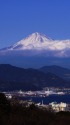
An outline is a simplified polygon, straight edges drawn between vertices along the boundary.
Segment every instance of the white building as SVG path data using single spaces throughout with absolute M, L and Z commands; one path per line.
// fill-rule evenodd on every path
M 48 105 L 52 108 L 52 110 L 56 112 L 63 111 L 67 111 L 68 109 L 68 105 L 67 104 L 62 102 L 58 104 L 59 103 L 53 102 Z

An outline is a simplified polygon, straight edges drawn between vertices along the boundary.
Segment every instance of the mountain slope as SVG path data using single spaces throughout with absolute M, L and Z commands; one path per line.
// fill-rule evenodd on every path
M 48 73 L 49 72 L 54 74 L 66 80 L 70 81 L 70 69 L 67 69 L 59 66 L 53 65 L 51 66 L 45 66 L 40 68 L 39 70 L 45 73 Z
M 24 39 L 23 39 L 20 41 L 9 47 L 1 49 L 0 51 L 0 55 L 3 54 L 8 54 L 13 53 L 11 54 L 15 53 L 14 54 L 16 53 L 24 55 L 39 55 L 37 56 L 41 55 L 46 56 L 61 57 L 70 57 L 70 40 L 53 40 L 42 34 L 35 32 L 37 33 L 34 33 L 30 35 Z
M 4 90 L 21 90 L 19 89 L 28 90 L 33 90 L 42 89 L 44 87 L 49 86 L 53 86 L 57 87 L 58 86 L 62 87 L 63 86 L 67 86 L 68 84 L 67 82 L 55 75 L 51 73 L 48 73 L 46 74 L 40 71 L 33 69 L 24 69 L 16 67 L 6 64 L 1 64 L 0 67 L 0 90 L 6 91 Z
M 53 40 L 49 38 L 48 39 L 45 35 L 35 32 L 37 33 L 34 33 L 25 38 L 11 46 L 7 48 L 4 49 L 9 50 L 32 50 L 37 49 L 35 50 L 46 49 L 44 48 L 48 46 L 52 43 L 49 42 L 53 42 Z

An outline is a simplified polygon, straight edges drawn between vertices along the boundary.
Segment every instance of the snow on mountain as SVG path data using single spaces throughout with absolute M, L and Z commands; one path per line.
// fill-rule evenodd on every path
M 70 56 L 69 52 L 70 54 L 70 40 L 53 40 L 50 38 L 49 38 L 46 36 L 37 32 L 35 33 L 34 33 L 30 35 L 24 39 L 23 39 L 15 44 L 11 46 L 1 50 L 4 51 L 14 51 L 12 50 L 17 51 L 21 50 L 25 51 L 23 50 L 27 51 L 25 50 L 31 51 L 35 51 L 33 52 L 40 51 L 42 54 L 42 50 L 44 52 L 45 50 L 45 54 L 49 55 L 50 56 L 50 55 L 53 56 L 60 56 L 58 57 L 62 56 L 60 57 L 65 56 L 67 56 L 65 57 Z M 48 53 L 49 51 L 49 54 Z
M 37 33 L 34 33 L 30 35 L 24 39 L 23 39 L 15 44 L 8 49 L 13 50 L 13 49 L 18 50 L 28 50 L 33 49 L 31 50 L 36 49 L 46 49 L 46 47 L 47 47 L 52 44 L 49 42 L 52 42 L 52 39 L 46 37 L 46 36 L 36 32 Z

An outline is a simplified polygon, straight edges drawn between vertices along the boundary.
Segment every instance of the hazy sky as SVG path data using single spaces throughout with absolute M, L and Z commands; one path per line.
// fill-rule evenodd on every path
M 46 34 L 47 36 L 52 38 L 53 39 L 70 39 L 70 0 L 0 0 L 0 48 L 8 46 L 13 44 L 30 34 L 34 32 L 38 32 Z

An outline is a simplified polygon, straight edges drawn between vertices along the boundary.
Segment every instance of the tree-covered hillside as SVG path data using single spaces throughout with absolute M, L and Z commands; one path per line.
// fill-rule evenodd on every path
M 30 107 L 21 106 L 18 101 L 14 100 L 18 103 L 11 104 L 11 102 L 7 100 L 4 94 L 0 93 L 0 125 L 70 125 L 70 112 L 62 112 L 56 113 L 56 114 L 46 110 L 40 109 L 34 105 L 32 105 L 34 104 L 30 105 Z

